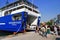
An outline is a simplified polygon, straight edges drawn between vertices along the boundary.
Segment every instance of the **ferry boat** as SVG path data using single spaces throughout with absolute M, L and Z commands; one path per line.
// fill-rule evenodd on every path
M 17 1 L 9 4 L 8 4 L 0 9 L 0 30 L 3 30 L 3 31 L 20 32 L 23 31 L 26 28 L 26 24 L 29 24 L 29 25 L 37 25 L 39 23 L 38 21 L 40 20 L 41 15 L 38 9 L 38 7 L 27 0 L 18 0 Z M 38 21 L 37 20 L 38 20 Z M 38 23 L 37 23 L 38 22 Z

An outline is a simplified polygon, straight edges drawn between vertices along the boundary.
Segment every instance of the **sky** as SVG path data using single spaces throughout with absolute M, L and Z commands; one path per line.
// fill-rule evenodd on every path
M 41 22 L 45 22 L 50 20 L 51 19 L 55 18 L 59 13 L 60 15 L 60 0 L 33 0 L 33 5 L 34 3 L 37 7 L 38 5 L 38 10 L 40 11 L 41 17 Z M 6 5 L 6 0 L 0 0 L 0 8 Z M 10 4 L 11 3 L 15 1 L 17 0 L 8 0 Z M 28 0 L 31 2 L 32 2 L 32 0 Z

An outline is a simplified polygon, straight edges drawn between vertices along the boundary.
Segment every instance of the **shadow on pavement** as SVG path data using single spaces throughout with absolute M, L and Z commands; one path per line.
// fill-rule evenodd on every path
M 60 38 L 56 38 L 56 40 L 60 40 Z
M 12 34 L 12 32 L 0 31 L 0 36 L 7 36 Z

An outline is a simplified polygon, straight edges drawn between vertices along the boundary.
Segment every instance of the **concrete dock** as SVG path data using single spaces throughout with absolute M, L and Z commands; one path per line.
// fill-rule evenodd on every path
M 47 37 L 43 37 L 37 33 L 33 32 L 26 32 L 25 34 L 21 33 L 18 34 L 14 36 L 15 35 L 10 35 L 4 38 L 0 39 L 1 40 L 56 40 L 56 36 L 54 35 L 50 35 L 50 36 L 46 38 Z

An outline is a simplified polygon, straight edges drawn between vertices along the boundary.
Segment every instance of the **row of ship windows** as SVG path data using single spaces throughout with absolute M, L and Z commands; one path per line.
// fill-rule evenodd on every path
M 21 3 L 16 3 L 11 5 L 4 8 L 2 9 L 4 10 L 17 6 L 23 4 L 25 4 L 31 7 L 34 7 L 35 9 L 37 8 L 33 6 L 28 4 L 29 3 L 25 3 L 19 2 Z
M 7 11 L 3 14 L 6 16 L 6 15 L 10 15 L 12 11 L 14 11 L 25 7 L 26 8 L 31 11 L 32 11 L 32 9 L 25 6 L 21 6 L 21 7 L 16 8 L 12 10 Z M 40 12 L 35 11 L 34 9 L 33 12 L 38 13 Z

